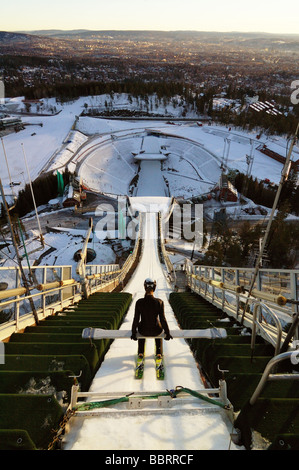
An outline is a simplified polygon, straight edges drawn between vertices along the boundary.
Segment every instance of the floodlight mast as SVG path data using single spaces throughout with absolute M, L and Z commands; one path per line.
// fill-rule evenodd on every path
M 28 166 L 24 146 L 22 142 L 22 146 L 24 158 L 25 163 L 31 191 L 33 202 L 37 220 L 39 230 L 40 234 L 40 240 L 43 247 L 45 246 L 44 239 L 42 232 L 40 223 L 37 210 L 34 194 L 32 184 Z
M 22 279 L 24 286 L 26 290 L 26 295 L 28 295 L 30 304 L 32 311 L 36 324 L 40 323 L 39 322 L 38 317 L 33 300 L 30 294 L 29 284 L 24 271 L 22 264 L 22 259 L 19 253 L 18 247 L 13 229 L 12 223 L 10 215 L 10 210 L 8 207 L 6 200 L 2 183 L 1 178 L 0 179 L 0 190 L 3 202 L 3 204 L 7 217 L 9 227 L 12 239 L 13 244 L 15 249 L 16 256 Z
M 251 295 L 260 267 L 260 263 L 262 259 L 263 253 L 267 242 L 271 227 L 275 212 L 276 211 L 282 188 L 284 183 L 287 181 L 291 167 L 291 157 L 293 148 L 297 141 L 299 128 L 299 122 L 297 128 L 292 140 L 281 175 L 280 183 L 278 187 L 273 205 L 270 216 L 264 236 L 259 254 L 256 261 L 255 269 L 248 293 L 248 295 L 244 307 L 241 322 L 243 324 L 244 319 L 250 295 Z
M 4 155 L 6 163 L 8 173 L 10 182 L 10 187 L 13 188 L 13 186 L 11 174 L 9 168 L 7 156 L 4 144 L 4 141 L 2 137 L 1 138 L 1 139 L 3 150 Z

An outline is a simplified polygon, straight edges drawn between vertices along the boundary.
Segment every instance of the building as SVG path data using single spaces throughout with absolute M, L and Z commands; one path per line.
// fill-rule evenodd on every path
M 16 128 L 21 128 L 22 124 L 22 123 L 21 119 L 12 117 L 5 117 L 0 119 L 0 130 L 2 130 L 13 127 Z
M 238 192 L 229 180 L 226 174 L 222 173 L 219 180 L 218 184 L 214 187 L 213 192 L 215 192 L 216 193 L 217 199 L 226 202 L 237 202 L 238 200 Z
M 81 196 L 80 191 L 75 190 L 71 184 L 67 186 L 66 185 L 65 191 L 63 197 L 63 207 L 66 207 L 79 206 L 81 202 Z
M 283 164 L 285 164 L 286 160 L 286 157 L 281 155 L 274 151 L 270 149 L 264 144 L 256 148 L 260 151 L 260 152 L 279 162 Z M 299 168 L 299 159 L 296 161 L 291 161 L 291 166 L 294 168 Z

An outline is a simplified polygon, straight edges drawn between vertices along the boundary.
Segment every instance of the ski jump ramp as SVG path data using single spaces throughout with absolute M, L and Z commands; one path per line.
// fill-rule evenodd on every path
M 140 407 L 140 402 L 135 403 L 130 402 L 131 409 L 122 403 L 115 406 L 103 408 L 98 412 L 72 418 L 69 431 L 64 438 L 63 450 L 120 450 L 225 450 L 238 448 L 231 441 L 232 424 L 222 408 L 197 399 L 191 399 L 181 403 L 168 400 L 167 403 L 153 401 L 147 406 Z M 165 371 L 165 380 L 157 380 L 156 376 L 154 354 L 154 339 L 149 337 L 146 341 L 144 375 L 142 380 L 135 379 L 135 363 L 137 351 L 137 342 L 123 338 L 114 340 L 103 362 L 94 379 L 90 389 L 92 396 L 97 393 L 102 397 L 134 395 L 168 391 L 180 386 L 194 390 L 201 390 L 205 388 L 195 361 L 188 345 L 182 337 L 163 342 Z M 152 211 L 154 206 L 168 210 L 172 199 L 164 198 L 132 198 L 131 206 L 144 205 L 143 248 L 140 261 L 131 279 L 124 290 L 133 294 L 133 301 L 120 330 L 131 330 L 136 300 L 144 296 L 144 278 L 151 277 L 158 281 L 155 295 L 164 301 L 166 318 L 171 331 L 180 330 L 168 300 L 169 295 L 172 290 L 167 278 L 164 266 L 160 263 L 157 245 L 157 213 Z M 94 397 L 86 400 L 95 401 Z

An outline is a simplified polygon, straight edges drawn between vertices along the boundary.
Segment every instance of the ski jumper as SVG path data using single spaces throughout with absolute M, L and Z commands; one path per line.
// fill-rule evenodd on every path
M 165 317 L 164 308 L 164 304 L 162 300 L 157 298 L 150 294 L 145 294 L 144 298 L 137 300 L 135 307 L 135 313 L 132 325 L 132 336 L 135 336 L 137 331 L 143 336 L 150 336 L 148 337 L 158 336 L 164 330 L 166 336 L 169 336 L 169 328 Z M 162 338 L 155 338 L 156 348 L 156 354 L 162 354 Z M 138 354 L 144 354 L 145 339 L 138 339 Z

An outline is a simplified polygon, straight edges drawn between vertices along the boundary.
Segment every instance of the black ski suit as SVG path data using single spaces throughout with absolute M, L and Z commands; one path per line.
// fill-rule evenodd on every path
M 135 313 L 132 325 L 132 339 L 136 339 L 137 330 L 143 336 L 147 336 L 151 337 L 160 335 L 164 329 L 166 335 L 165 339 L 167 340 L 171 338 L 168 325 L 164 313 L 164 304 L 162 300 L 157 298 L 150 294 L 145 294 L 144 298 L 137 300 L 135 307 Z M 156 354 L 163 354 L 162 347 L 162 339 L 158 338 L 155 339 L 156 345 Z M 138 339 L 138 354 L 144 354 L 145 339 Z

